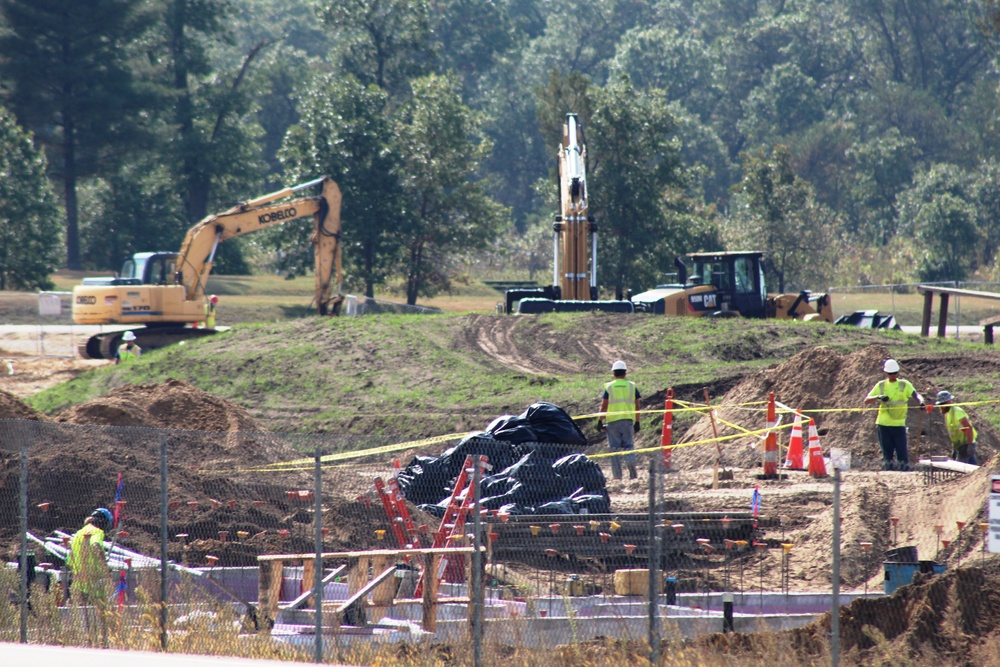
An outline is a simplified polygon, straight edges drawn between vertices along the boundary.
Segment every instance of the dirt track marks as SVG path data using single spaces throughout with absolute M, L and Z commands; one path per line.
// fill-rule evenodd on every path
M 587 331 L 578 331 L 569 336 L 552 331 L 548 326 L 539 323 L 536 318 L 475 315 L 468 318 L 464 334 L 465 341 L 468 346 L 481 352 L 507 368 L 533 375 L 577 374 L 604 370 L 608 363 L 621 356 L 620 352 L 600 340 L 597 334 Z

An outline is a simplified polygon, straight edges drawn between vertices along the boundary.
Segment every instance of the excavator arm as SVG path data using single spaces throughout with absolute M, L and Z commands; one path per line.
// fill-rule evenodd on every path
M 242 203 L 224 212 L 207 217 L 189 229 L 180 250 L 174 282 L 185 287 L 186 301 L 203 300 L 206 282 L 211 271 L 218 245 L 223 241 L 278 225 L 313 216 L 315 227 L 311 240 L 314 245 L 317 310 L 322 314 L 335 313 L 343 299 L 341 292 L 342 274 L 340 237 L 341 231 L 340 211 L 342 196 L 337 183 L 327 176 L 303 184 L 283 189 Z M 319 196 L 288 199 L 303 190 L 322 183 L 322 191 Z

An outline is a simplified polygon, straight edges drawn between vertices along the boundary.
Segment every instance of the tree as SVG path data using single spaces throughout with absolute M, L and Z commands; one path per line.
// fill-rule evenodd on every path
M 179 249 L 188 225 L 185 210 L 168 165 L 155 164 L 150 161 L 136 161 L 117 170 L 100 179 L 90 179 L 81 191 L 82 214 L 81 219 L 82 240 L 81 249 L 85 265 L 104 268 L 118 268 L 125 259 L 137 252 Z
M 327 0 L 322 14 L 324 22 L 335 30 L 342 65 L 347 72 L 356 76 L 362 83 L 375 85 L 389 92 L 392 97 L 404 95 L 410 79 L 433 71 L 436 56 L 432 39 L 429 0 Z
M 341 215 L 342 220 L 345 262 L 363 283 L 366 296 L 373 297 L 375 286 L 383 284 L 397 264 L 402 238 L 399 229 L 402 206 L 398 174 L 400 157 L 395 150 L 395 129 L 388 110 L 388 97 L 385 91 L 374 85 L 365 86 L 353 76 L 339 77 L 324 75 L 317 78 L 303 98 L 300 123 L 288 134 L 281 156 L 286 172 L 299 180 L 310 179 L 326 173 L 337 181 L 344 196 Z M 272 240 L 281 240 L 276 244 L 300 270 L 312 262 L 305 251 L 307 247 L 305 230 L 283 230 L 280 235 L 271 235 Z
M 8 103 L 22 123 L 35 131 L 35 137 L 50 153 L 52 170 L 61 182 L 65 210 L 67 267 L 81 269 L 77 191 L 78 181 L 122 159 L 143 137 L 143 112 L 152 102 L 151 88 L 142 86 L 129 59 L 131 44 L 145 33 L 153 18 L 144 0 L 1 0 L 0 5 L 8 30 L 0 39 L 0 74 L 9 84 Z
M 44 154 L 33 146 L 32 137 L 18 126 L 13 116 L 5 109 L 0 108 L 0 171 L 4 176 L 0 181 L 0 290 L 19 290 L 52 289 L 49 275 L 58 266 L 60 242 L 60 224 L 54 195 L 46 175 L 47 164 Z
M 594 93 L 593 113 L 587 133 L 589 200 L 599 225 L 598 254 L 603 273 L 619 293 L 653 284 L 667 265 L 672 265 L 673 255 L 685 246 L 685 234 L 671 224 L 664 207 L 664 195 L 670 187 L 682 188 L 685 182 L 675 143 L 671 139 L 675 124 L 663 96 L 656 91 L 637 91 L 627 78 L 621 78 Z M 679 231 L 681 238 L 673 236 Z
M 787 147 L 779 145 L 770 153 L 761 152 L 745 158 L 743 179 L 735 189 L 733 213 L 727 229 L 727 243 L 730 248 L 764 251 L 768 258 L 767 268 L 771 278 L 776 279 L 778 292 L 785 292 L 787 286 L 802 288 L 826 279 L 837 251 L 834 242 L 839 224 L 835 215 L 816 201 L 809 184 L 795 175 Z
M 934 195 L 930 202 L 920 208 L 914 223 L 918 236 L 926 250 L 920 272 L 922 280 L 930 281 L 951 280 L 965 280 L 975 267 L 978 255 L 975 245 L 978 237 L 974 222 L 976 211 L 972 206 L 955 196 L 946 193 Z
M 986 195 L 985 203 L 989 200 L 988 190 L 982 188 L 981 175 L 951 164 L 941 163 L 932 166 L 916 175 L 912 186 L 898 196 L 901 221 L 900 233 L 915 238 L 923 253 L 920 269 L 921 278 L 925 280 L 962 280 L 978 268 L 982 260 L 981 247 L 988 238 L 975 225 L 980 216 L 977 206 L 980 195 Z
M 487 196 L 483 183 L 475 178 L 479 164 L 489 150 L 489 142 L 479 136 L 481 121 L 460 99 L 456 81 L 450 77 L 432 75 L 411 81 L 413 96 L 402 109 L 397 150 L 402 159 L 398 172 L 404 199 L 403 221 L 406 226 L 400 230 L 407 243 L 407 303 L 413 305 L 420 294 L 434 294 L 435 283 L 447 278 L 446 264 L 450 254 L 474 251 L 487 247 L 502 226 L 507 211 Z
M 254 66 L 276 39 L 270 36 L 255 36 L 255 41 L 238 45 L 228 61 L 211 53 L 210 45 L 225 44 L 230 40 L 227 25 L 233 6 L 226 0 L 170 0 L 165 15 L 165 40 L 155 48 L 168 68 L 166 74 L 176 100 L 172 119 L 177 131 L 169 141 L 189 223 L 193 224 L 208 215 L 214 200 L 231 200 L 241 198 L 251 183 L 257 183 L 264 170 L 260 140 L 264 132 L 255 120 L 256 105 L 252 96 Z M 220 248 L 225 254 L 234 252 L 236 244 L 226 244 Z

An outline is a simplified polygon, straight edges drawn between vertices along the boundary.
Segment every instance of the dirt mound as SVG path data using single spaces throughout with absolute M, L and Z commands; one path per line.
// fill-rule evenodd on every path
M 1000 632 L 1000 572 L 994 562 L 986 568 L 974 567 L 957 569 L 935 577 L 917 575 L 912 585 L 902 587 L 896 594 L 885 598 L 869 599 L 860 598 L 841 611 L 840 624 L 844 655 L 861 664 L 885 650 L 880 644 L 881 639 L 890 642 L 894 654 L 912 658 L 934 655 L 944 658 L 947 664 L 982 664 L 969 650 L 982 638 Z M 802 636 L 828 636 L 831 618 L 827 615 L 797 632 Z
M 49 421 L 48 417 L 32 408 L 25 403 L 17 396 L 0 388 L 0 419 L 19 419 L 41 421 Z
M 104 397 L 70 408 L 59 415 L 56 421 L 72 423 L 98 424 L 112 426 L 144 426 L 203 431 L 223 431 L 262 432 L 266 430 L 249 412 L 237 404 L 221 399 L 179 380 L 170 379 L 160 384 L 128 385 L 114 389 Z
M 171 535 L 187 534 L 187 551 L 211 550 L 223 563 L 252 565 L 261 549 L 281 549 L 309 550 L 312 545 L 305 525 L 312 522 L 311 513 L 288 491 L 312 488 L 311 474 L 299 472 L 246 472 L 267 463 L 301 458 L 301 454 L 278 436 L 269 433 L 243 408 L 174 379 L 162 383 L 121 387 L 100 398 L 62 412 L 55 424 L 11 395 L 0 395 L 3 418 L 33 419 L 44 423 L 10 422 L 11 442 L 29 442 L 29 524 L 33 533 L 46 534 L 56 530 L 75 531 L 95 506 L 111 506 L 119 473 L 124 480 L 124 514 L 129 537 L 122 539 L 123 545 L 150 554 L 158 553 L 160 502 L 160 444 L 165 442 L 168 456 L 168 514 Z M 17 454 L 11 451 L 0 464 L 0 507 L 17 507 Z M 331 535 L 331 547 L 338 548 L 363 542 L 348 517 L 340 524 L 348 527 Z M 255 540 L 222 540 L 220 532 L 258 536 Z M 0 539 L 14 539 L 14 524 L 0 531 Z
M 719 436 L 734 435 L 739 432 L 731 423 L 753 431 L 765 426 L 765 402 L 772 391 L 777 401 L 790 408 L 803 410 L 807 417 L 814 418 L 821 435 L 821 446 L 826 454 L 832 446 L 852 452 L 852 467 L 864 469 L 877 469 L 882 463 L 877 441 L 874 408 L 866 408 L 862 402 L 873 386 L 884 377 L 881 371 L 882 361 L 890 355 L 884 345 L 873 345 L 845 356 L 828 347 L 812 347 L 801 352 L 779 366 L 749 374 L 722 399 L 723 407 L 716 411 Z M 922 457 L 951 454 L 951 446 L 939 412 L 929 415 L 915 408 L 910 410 L 908 419 L 910 460 Z M 760 462 L 763 444 L 756 435 L 723 443 L 723 460 L 726 465 L 752 467 Z M 1000 437 L 984 420 L 976 418 L 975 408 L 967 410 L 979 433 L 978 446 L 981 460 L 987 460 L 997 451 Z M 908 367 L 905 361 L 902 365 L 902 376 L 911 381 L 927 400 L 933 397 L 938 388 Z M 682 442 L 712 439 L 713 431 L 711 421 L 704 416 L 683 435 Z M 704 462 L 704 449 L 700 447 L 678 449 L 674 455 L 680 462 Z M 789 429 L 783 429 L 779 436 L 783 454 L 789 438 Z M 787 413 L 780 417 L 784 425 L 793 417 Z

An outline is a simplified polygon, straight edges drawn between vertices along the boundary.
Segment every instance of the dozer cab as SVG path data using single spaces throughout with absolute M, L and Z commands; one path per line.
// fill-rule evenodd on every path
M 798 293 L 768 294 L 766 288 L 763 253 L 758 251 L 692 253 L 686 255 L 687 261 L 677 259 L 678 283 L 661 285 L 633 297 L 632 301 L 636 311 L 674 316 L 770 318 L 833 322 L 833 313 L 828 295 L 803 291 Z

